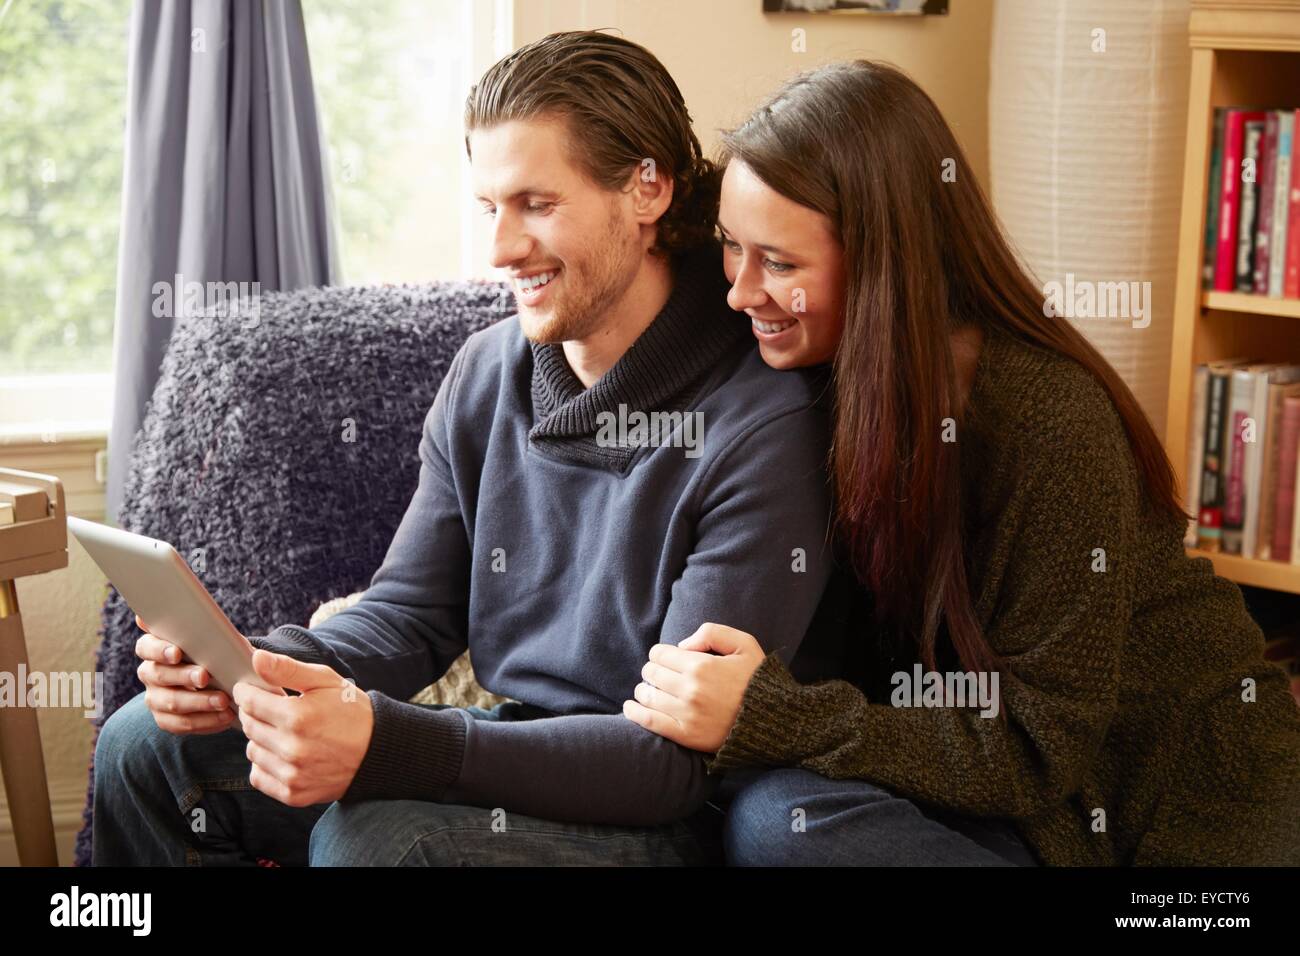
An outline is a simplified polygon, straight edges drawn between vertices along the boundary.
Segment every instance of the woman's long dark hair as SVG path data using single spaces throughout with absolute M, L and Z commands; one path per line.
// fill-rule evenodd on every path
M 878 626 L 915 641 L 926 668 L 934 669 L 937 637 L 942 624 L 964 670 L 999 670 L 1001 661 L 982 635 L 972 602 L 963 546 L 958 442 L 938 442 L 944 419 L 960 420 L 961 399 L 949 337 L 962 326 L 999 327 L 1018 339 L 1072 358 L 1101 381 L 1119 413 L 1149 497 L 1157 510 L 1187 517 L 1176 496 L 1174 470 L 1136 399 L 1115 371 L 1066 319 L 1044 316 L 1044 295 L 1019 264 L 957 141 L 930 97 L 900 70 L 877 62 L 858 60 L 824 66 L 791 79 L 738 128 L 722 135 L 722 161 L 740 160 L 774 191 L 829 218 L 841 239 L 846 279 L 843 335 L 834 359 L 835 419 L 830 459 L 836 498 L 836 531 L 853 571 L 873 597 Z

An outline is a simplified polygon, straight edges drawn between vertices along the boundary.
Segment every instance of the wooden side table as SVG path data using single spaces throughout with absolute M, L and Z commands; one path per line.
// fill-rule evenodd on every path
M 68 566 L 65 499 L 61 482 L 55 477 L 0 467 L 0 672 L 16 675 L 27 670 L 28 657 L 16 589 L 16 579 Z M 0 764 L 20 864 L 24 866 L 58 866 L 52 814 L 36 709 L 26 706 L 0 707 Z

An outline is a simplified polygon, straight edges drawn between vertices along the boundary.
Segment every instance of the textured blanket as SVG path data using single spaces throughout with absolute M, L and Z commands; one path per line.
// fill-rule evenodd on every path
M 319 604 L 364 589 L 380 563 L 418 482 L 421 426 L 451 360 L 468 335 L 514 313 L 514 299 L 503 284 L 468 281 L 379 287 L 326 287 L 263 295 L 255 310 L 181 320 L 171 339 L 154 394 L 134 443 L 119 526 L 170 542 L 176 547 L 243 634 L 262 634 L 282 623 L 307 624 Z M 136 675 L 134 615 L 112 587 L 103 609 L 96 668 L 104 673 L 104 708 L 94 733 L 116 709 L 144 689 Z M 83 828 L 77 837 L 76 865 L 90 865 L 94 766 L 92 755 Z

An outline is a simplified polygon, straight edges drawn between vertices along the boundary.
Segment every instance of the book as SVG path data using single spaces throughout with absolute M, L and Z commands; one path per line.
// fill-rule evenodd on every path
M 1284 254 L 1285 261 L 1283 295 L 1289 298 L 1300 298 L 1300 162 L 1295 162 L 1294 157 L 1291 165 L 1290 186 L 1287 204 L 1287 225 L 1288 235 L 1295 238 L 1288 242 Z M 1296 111 L 1293 115 L 1293 120 L 1300 112 Z M 1294 140 L 1294 122 L 1293 124 L 1293 142 Z
M 1241 184 L 1243 165 L 1245 126 L 1248 121 L 1262 119 L 1262 112 L 1248 109 L 1231 108 L 1226 111 L 1223 144 L 1223 160 L 1221 169 L 1217 241 L 1215 262 L 1214 289 L 1221 291 L 1234 291 L 1236 287 L 1236 273 Z
M 1220 551 L 1223 502 L 1224 498 L 1223 480 L 1224 442 L 1225 435 L 1224 420 L 1227 396 L 1228 372 L 1211 365 L 1207 388 L 1200 506 L 1198 514 L 1198 548 L 1214 552 Z
M 1203 258 L 1203 284 L 1210 288 L 1214 284 L 1220 197 L 1222 188 L 1223 151 L 1226 108 L 1219 107 L 1214 110 L 1207 198 Z M 1194 514 L 1197 510 L 1194 502 L 1189 511 Z
M 1291 111 L 1278 111 L 1278 132 L 1275 161 L 1273 167 L 1273 190 L 1272 236 L 1269 244 L 1270 252 L 1267 294 L 1272 297 L 1282 297 L 1285 284 L 1286 253 L 1289 242 L 1289 214 L 1290 186 L 1292 175 L 1295 113 Z
M 1281 445 L 1279 436 L 1284 398 L 1289 395 L 1300 396 L 1300 366 L 1287 366 L 1270 374 L 1270 380 L 1267 391 L 1267 406 L 1260 480 L 1260 507 L 1255 549 L 1252 557 L 1261 560 L 1271 560 L 1273 536 L 1275 525 L 1275 507 L 1280 467 L 1279 456 Z
M 1267 294 L 1269 274 L 1270 246 L 1273 229 L 1273 205 L 1275 182 L 1275 165 L 1279 128 L 1278 111 L 1270 110 L 1265 113 L 1264 133 L 1259 148 L 1256 189 L 1258 201 L 1253 240 L 1252 287 L 1248 290 L 1256 294 Z
M 1293 509 L 1293 521 L 1291 535 L 1290 560 L 1293 565 L 1300 565 L 1300 500 L 1296 505 Z M 1295 493 L 1298 499 L 1300 499 L 1300 452 L 1298 452 L 1295 472 L 1293 478 Z M 1300 403 L 1300 397 L 1293 400 Z
M 1297 471 L 1297 451 L 1300 444 L 1300 396 L 1288 396 L 1284 398 L 1279 435 L 1280 443 L 1278 484 L 1276 494 L 1275 526 L 1272 539 L 1272 559 L 1285 563 L 1291 562 L 1294 531 Z
M 1244 128 L 1242 174 L 1239 186 L 1240 197 L 1239 208 L 1238 239 L 1235 266 L 1235 291 L 1249 293 L 1254 291 L 1255 238 L 1259 208 L 1260 162 L 1265 124 L 1264 113 L 1255 113 L 1260 118 L 1247 120 Z
M 1247 438 L 1253 445 L 1256 431 L 1254 422 L 1250 421 L 1254 405 L 1255 375 L 1249 368 L 1233 370 L 1228 380 L 1227 429 L 1224 440 L 1225 456 L 1222 469 L 1224 497 L 1221 525 L 1220 544 L 1222 553 L 1238 555 L 1242 553 L 1243 529 L 1245 518 Z
M 1288 366 L 1275 363 L 1255 363 L 1247 368 L 1254 379 L 1252 401 L 1249 417 L 1252 433 L 1251 440 L 1245 443 L 1244 510 L 1241 554 L 1248 558 L 1257 558 L 1259 549 L 1258 535 L 1264 494 L 1263 476 L 1265 455 L 1273 435 L 1268 428 L 1270 385 L 1274 382 L 1294 381 L 1300 377 L 1300 366 Z
M 1196 547 L 1205 438 L 1206 399 L 1209 367 L 1201 363 L 1194 371 L 1191 407 L 1191 421 L 1185 494 L 1185 510 L 1190 517 L 1184 539 L 1184 546 Z

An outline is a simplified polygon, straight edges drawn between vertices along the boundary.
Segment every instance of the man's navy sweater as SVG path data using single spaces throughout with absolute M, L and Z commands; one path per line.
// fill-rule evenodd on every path
M 477 805 L 558 820 L 629 825 L 657 825 L 687 816 L 702 806 L 720 778 L 707 776 L 704 756 L 647 730 L 622 714 L 655 642 L 677 644 L 707 621 L 740 628 L 791 664 L 832 574 L 826 369 L 775 371 L 762 362 L 745 317 L 726 306 L 727 285 L 715 247 L 679 260 L 670 299 L 651 325 L 598 383 L 584 389 L 564 360 L 562 346 L 529 343 L 514 316 L 470 336 L 452 362 L 424 423 L 417 488 L 383 562 L 360 601 L 310 630 L 287 624 L 252 644 L 330 666 L 368 692 L 375 717 L 370 747 L 344 799 L 413 799 Z M 441 676 L 468 647 L 477 680 L 486 690 L 525 703 L 534 720 L 478 721 L 461 708 L 432 709 L 406 700 Z M 657 447 L 617 447 L 597 439 L 604 411 L 616 414 L 635 410 L 699 412 L 704 442 L 697 452 L 662 439 Z

